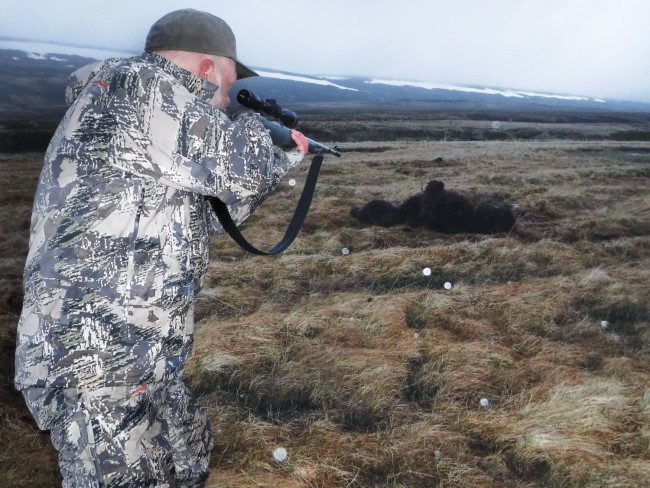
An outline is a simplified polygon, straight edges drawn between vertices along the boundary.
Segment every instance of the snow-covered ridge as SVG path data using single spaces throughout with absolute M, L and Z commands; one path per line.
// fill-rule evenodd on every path
M 574 96 L 569 96 L 549 94 L 533 92 L 523 91 L 517 91 L 524 95 L 534 97 L 553 98 L 565 100 L 590 100 L 586 97 Z
M 137 53 L 130 52 L 71 46 L 49 43 L 7 40 L 0 39 L 0 49 L 9 50 L 17 50 L 26 52 L 27 56 L 32 59 L 41 60 L 68 61 L 59 57 L 62 55 L 73 55 L 101 60 L 113 57 L 131 57 Z
M 264 77 L 288 80 L 314 84 L 332 86 L 344 90 L 359 91 L 356 89 L 336 84 L 326 80 L 310 78 L 303 76 L 290 75 L 288 74 L 262 70 L 256 69 L 256 71 L 259 75 Z
M 330 76 L 323 75 L 317 77 L 329 80 L 345 80 L 350 78 L 339 76 Z
M 375 78 L 349 77 L 337 75 L 317 74 L 292 74 L 267 68 L 261 68 L 256 70 L 263 78 L 283 80 L 320 86 L 324 88 L 323 95 L 319 94 L 315 97 L 338 99 L 337 91 L 342 90 L 347 91 L 346 100 L 358 96 L 361 100 L 375 97 L 387 97 L 391 99 L 400 99 L 410 95 L 407 90 L 411 87 L 434 91 L 430 95 L 422 93 L 422 98 L 434 98 L 438 96 L 434 90 L 445 90 L 486 95 L 496 95 L 518 100 L 525 104 L 530 98 L 554 99 L 559 101 L 596 103 L 603 104 L 607 103 L 604 99 L 572 95 L 548 93 L 506 88 L 493 88 L 482 86 L 468 86 L 420 81 Z M 70 56 L 79 56 L 99 60 L 114 57 L 130 57 L 139 53 L 134 52 L 60 44 L 47 42 L 6 39 L 0 38 L 0 50 L 15 50 L 24 53 L 19 57 L 13 56 L 14 61 L 19 61 L 26 56 L 31 59 L 60 62 L 71 69 L 80 63 L 71 60 Z M 289 92 L 300 91 L 299 85 L 288 84 L 283 88 Z M 404 91 L 380 89 L 383 86 L 404 87 Z M 351 92 L 357 92 L 354 97 Z M 331 88 L 336 90 L 326 90 Z
M 522 94 L 509 90 L 504 91 L 487 88 L 477 88 L 452 85 L 426 82 L 419 82 L 400 80 L 373 79 L 369 81 L 365 81 L 365 83 L 372 84 L 381 84 L 395 86 L 411 86 L 426 89 L 436 89 L 451 90 L 467 92 L 487 94 L 498 94 L 507 97 L 511 97 L 524 98 Z
M 588 101 L 590 100 L 598 102 L 605 103 L 603 99 L 590 99 L 586 97 L 565 95 L 558 95 L 510 89 L 501 90 L 489 88 L 478 88 L 444 84 L 401 80 L 375 79 L 364 82 L 370 84 L 381 84 L 393 86 L 411 86 L 426 89 L 438 89 L 487 94 L 500 95 L 506 97 L 514 97 L 518 98 L 535 97 L 551 98 L 565 100 Z

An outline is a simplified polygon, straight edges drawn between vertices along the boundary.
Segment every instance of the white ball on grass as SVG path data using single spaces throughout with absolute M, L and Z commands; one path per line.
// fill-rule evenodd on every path
M 277 448 L 273 451 L 273 455 L 274 459 L 278 462 L 284 462 L 287 458 L 287 453 L 286 449 L 285 449 L 281 447 Z

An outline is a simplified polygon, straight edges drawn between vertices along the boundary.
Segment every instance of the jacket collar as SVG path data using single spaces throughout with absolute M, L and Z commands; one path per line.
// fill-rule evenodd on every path
M 178 80 L 189 92 L 195 95 L 205 102 L 209 102 L 219 87 L 212 83 L 193 74 L 187 70 L 173 63 L 164 57 L 153 53 L 142 53 L 141 58 L 145 61 L 155 65 Z

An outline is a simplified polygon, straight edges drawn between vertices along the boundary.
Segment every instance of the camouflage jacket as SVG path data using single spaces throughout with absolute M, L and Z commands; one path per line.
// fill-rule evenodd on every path
M 155 54 L 145 54 L 131 58 L 110 60 L 83 68 L 72 74 L 66 95 L 70 106 L 49 145 L 34 202 L 29 249 L 24 275 L 24 304 L 18 327 L 15 382 L 17 388 L 37 387 L 86 388 L 140 384 L 164 379 L 182 369 L 192 346 L 194 303 L 207 262 L 209 228 L 215 218 L 204 196 L 216 196 L 228 205 L 237 224 L 247 217 L 287 171 L 300 162 L 301 157 L 292 157 L 273 144 L 256 114 L 243 114 L 233 120 L 207 102 L 218 88 Z

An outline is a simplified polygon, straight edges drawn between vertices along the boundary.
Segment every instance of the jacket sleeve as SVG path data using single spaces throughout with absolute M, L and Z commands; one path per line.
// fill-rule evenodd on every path
M 238 225 L 246 219 L 252 212 L 273 190 L 287 171 L 301 162 L 303 156 L 297 151 L 286 152 L 273 144 L 268 133 L 261 123 L 257 114 L 244 114 L 232 121 L 223 115 L 215 119 L 215 124 L 208 129 L 209 134 L 204 141 L 206 152 L 199 160 L 206 170 L 205 182 L 210 182 L 209 195 L 217 197 L 227 205 L 234 222 Z
M 260 121 L 258 114 L 247 112 L 240 114 L 233 121 L 222 111 L 191 94 L 182 86 L 164 81 L 150 81 L 149 86 L 152 90 L 139 108 L 142 120 L 141 132 L 147 148 L 145 158 L 134 157 L 132 167 L 139 174 L 153 178 L 158 182 L 178 189 L 218 198 L 228 205 L 234 221 L 239 225 L 267 197 L 287 171 L 301 162 L 302 154 L 295 152 L 287 153 L 273 144 L 269 134 Z
M 257 205 L 259 205 L 268 194 L 268 192 L 257 200 L 239 200 L 227 205 L 230 214 L 237 227 L 251 214 Z M 217 234 L 224 233 L 225 231 L 215 213 L 211 211 L 209 214 L 209 229 L 210 233 Z M 284 152 L 289 160 L 289 166 L 292 167 L 297 166 L 302 160 L 304 155 L 297 150 Z

